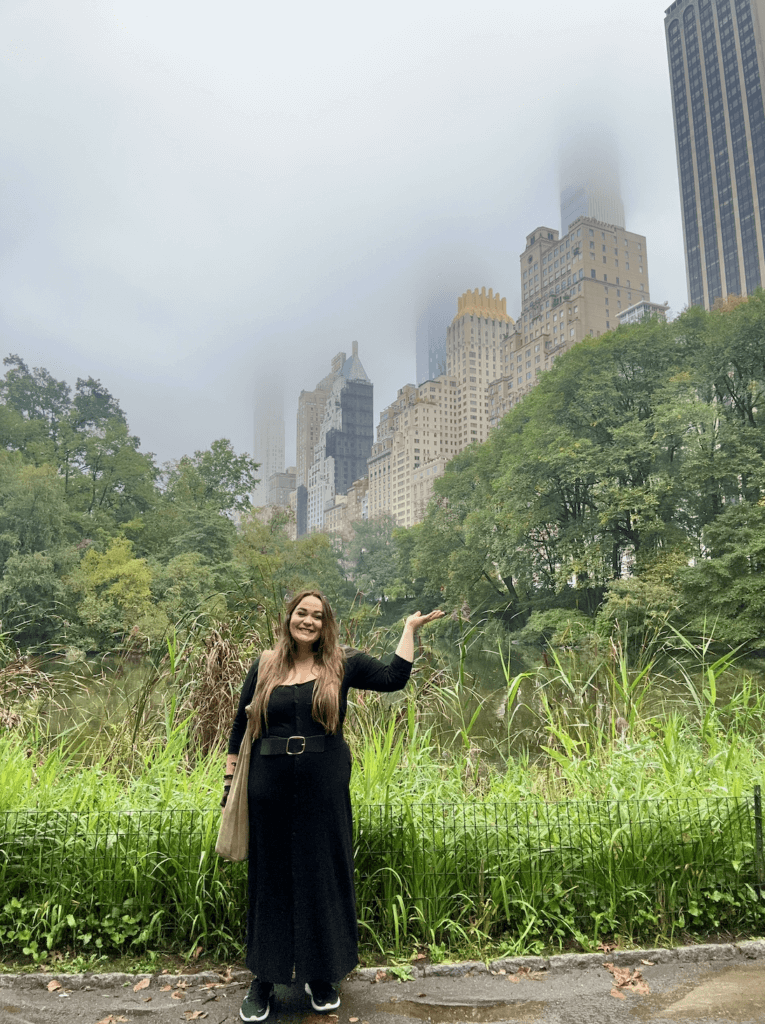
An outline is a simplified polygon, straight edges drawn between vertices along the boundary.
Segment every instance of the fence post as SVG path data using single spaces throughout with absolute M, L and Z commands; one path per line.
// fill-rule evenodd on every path
M 754 790 L 755 848 L 755 865 L 756 889 L 758 896 L 762 896 L 765 883 L 765 869 L 763 853 L 763 831 L 762 798 L 760 785 L 755 785 Z

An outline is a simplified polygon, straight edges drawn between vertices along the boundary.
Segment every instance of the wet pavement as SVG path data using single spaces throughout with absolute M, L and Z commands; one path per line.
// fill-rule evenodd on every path
M 693 947 L 688 951 L 645 951 L 641 953 L 521 959 L 483 964 L 453 965 L 421 970 L 413 980 L 400 982 L 379 971 L 365 971 L 341 984 L 342 1005 L 325 1024 L 464 1024 L 492 1024 L 503 1021 L 548 1024 L 606 1024 L 617 1021 L 740 1024 L 765 1024 L 765 941 L 718 947 Z M 248 987 L 248 975 L 239 971 L 233 975 L 200 974 L 195 976 L 55 975 L 0 976 L 0 1024 L 178 1024 L 197 1020 L 209 1024 L 237 1024 L 240 1003 Z M 269 1021 L 275 1024 L 318 1024 L 323 1018 L 313 1012 L 303 988 L 278 986 Z

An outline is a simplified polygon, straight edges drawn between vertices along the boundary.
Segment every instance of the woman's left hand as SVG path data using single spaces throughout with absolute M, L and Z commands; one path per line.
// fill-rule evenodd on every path
M 424 615 L 418 611 L 411 615 L 406 619 L 404 628 L 411 630 L 413 634 L 421 627 L 428 623 L 444 616 L 446 613 L 439 609 Z

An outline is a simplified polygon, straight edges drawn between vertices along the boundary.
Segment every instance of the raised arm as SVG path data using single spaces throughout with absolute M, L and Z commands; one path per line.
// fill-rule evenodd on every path
M 406 621 L 400 642 L 390 664 L 386 664 L 371 656 L 360 652 L 353 655 L 347 665 L 346 678 L 345 682 L 348 687 L 385 692 L 394 692 L 404 688 L 410 676 L 414 657 L 414 635 L 417 629 L 426 623 L 441 617 L 444 613 L 438 610 L 424 616 L 417 613 L 409 617 Z
M 414 659 L 414 635 L 421 626 L 444 616 L 444 612 L 440 610 L 435 610 L 428 614 L 423 615 L 418 611 L 406 619 L 402 635 L 395 653 L 402 659 L 411 663 Z

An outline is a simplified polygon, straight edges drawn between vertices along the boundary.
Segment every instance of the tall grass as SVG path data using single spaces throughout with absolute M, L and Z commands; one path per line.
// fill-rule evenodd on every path
M 400 695 L 355 692 L 345 730 L 355 758 L 351 795 L 355 806 L 359 912 L 362 935 L 371 953 L 405 956 L 426 945 L 433 955 L 533 952 L 574 942 L 591 949 L 605 936 L 633 942 L 673 939 L 677 934 L 765 928 L 765 908 L 757 896 L 752 792 L 765 773 L 765 690 L 752 675 L 740 674 L 731 686 L 732 659 L 712 659 L 707 648 L 688 644 L 682 655 L 634 667 L 617 647 L 589 668 L 554 654 L 537 671 L 513 675 L 507 651 L 495 653 L 496 688 L 479 691 L 469 673 L 468 644 L 481 643 L 480 631 L 471 631 L 451 662 L 426 651 L 418 661 L 413 685 Z M 68 697 L 57 694 L 57 675 L 0 676 L 0 691 L 9 727 L 0 732 L 0 947 L 43 959 L 53 949 L 130 951 L 164 947 L 187 953 L 201 944 L 209 954 L 230 959 L 240 954 L 244 867 L 222 863 L 214 854 L 223 751 L 244 666 L 261 645 L 260 634 L 219 630 L 183 647 L 170 643 L 163 659 L 145 666 L 79 667 L 66 684 L 77 708 L 62 718 Z M 347 641 L 378 653 L 393 646 L 394 635 L 360 619 L 346 626 Z

